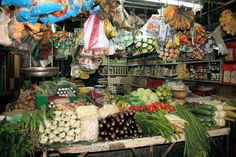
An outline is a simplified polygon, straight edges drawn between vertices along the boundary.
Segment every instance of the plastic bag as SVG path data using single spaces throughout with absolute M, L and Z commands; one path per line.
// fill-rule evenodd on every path
M 144 26 L 140 29 L 144 34 L 145 35 L 154 37 L 158 37 L 161 23 L 162 23 L 162 17 L 156 14 L 153 14 L 151 17 Z
M 131 26 L 131 28 L 134 28 L 139 29 L 141 27 L 145 24 L 144 22 L 141 18 L 134 14 L 131 14 L 129 19 Z
M 97 141 L 99 131 L 98 122 L 98 111 L 96 106 L 79 106 L 78 108 L 77 106 L 76 112 L 80 118 L 81 126 L 80 140 L 83 141 Z
M 85 56 L 80 57 L 78 58 L 79 62 L 80 69 L 85 72 L 86 72 L 90 73 L 89 72 L 93 73 L 95 69 L 96 70 L 97 70 L 100 64 L 98 59 L 93 57 Z
M 15 40 L 20 43 L 21 43 L 21 39 L 27 36 L 29 34 L 24 31 L 25 29 L 25 27 L 23 23 L 19 23 L 16 19 L 14 15 L 11 19 L 11 21 L 8 26 L 9 32 L 9 36 L 10 38 Z
M 21 6 L 30 7 L 32 5 L 31 0 L 2 0 L 1 4 L 4 5 L 14 5 Z
M 105 33 L 104 32 L 104 22 L 100 20 L 96 14 L 91 14 L 93 15 L 90 15 L 86 22 L 84 24 L 84 34 L 86 34 L 86 36 L 84 36 L 84 47 L 86 50 L 89 49 L 104 48 L 108 48 L 109 46 L 109 41 L 106 37 Z
M 124 8 L 123 5 L 119 5 L 116 9 L 116 11 L 115 15 L 113 19 L 114 23 L 118 24 L 119 27 L 130 28 L 131 28 L 130 18 L 128 14 Z
M 32 5 L 32 10 L 31 12 L 33 16 L 41 15 L 44 14 L 48 14 L 53 13 L 58 11 L 62 11 L 63 9 L 59 2 L 59 0 L 54 0 L 53 2 L 49 0 L 34 0 L 34 4 L 37 4 L 33 6 Z
M 215 41 L 219 49 L 219 52 L 222 54 L 228 54 L 229 52 L 226 46 L 221 34 L 221 29 L 219 25 L 214 31 L 212 34 L 214 39 L 215 39 Z
M 116 53 L 116 49 L 113 41 L 111 40 L 109 40 L 109 48 L 108 48 L 104 50 L 104 54 L 107 56 L 110 55 L 114 55 Z
M 0 39 L 0 43 L 1 45 L 5 45 L 7 46 L 11 44 L 11 41 L 9 37 L 8 27 L 8 23 L 11 21 L 9 17 L 9 15 L 6 15 L 4 9 L 0 7 L 0 10 L 3 12 L 0 12 L 1 14 L 0 29 L 1 34 Z
M 124 49 L 132 44 L 134 40 L 133 37 L 133 33 L 130 31 L 124 29 L 120 29 L 116 31 L 116 35 L 113 39 L 117 48 L 117 49 L 121 50 L 125 50 Z
M 23 7 L 21 7 L 21 8 L 17 10 L 16 17 L 17 21 L 20 22 L 28 22 L 34 24 L 36 24 L 38 20 L 38 16 L 33 16 L 30 12 L 29 8 Z
M 63 9 L 62 11 L 58 11 L 48 15 L 48 16 L 41 17 L 40 20 L 41 21 L 46 24 L 52 24 L 57 22 L 62 21 L 70 17 L 74 17 L 78 14 L 80 13 L 78 9 L 76 11 L 75 9 L 72 2 L 74 1 L 64 0 L 63 0 L 61 4 L 62 9 Z
M 104 31 L 106 35 L 107 38 L 114 37 L 116 34 L 115 30 L 112 25 L 110 21 L 108 20 L 110 19 L 105 19 L 104 22 Z

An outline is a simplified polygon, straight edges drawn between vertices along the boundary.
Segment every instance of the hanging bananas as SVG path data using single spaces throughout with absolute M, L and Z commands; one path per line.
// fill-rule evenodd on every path
M 232 36 L 236 35 L 236 18 L 233 14 L 229 9 L 224 10 L 221 14 L 221 15 L 219 19 L 220 25 L 224 31 L 228 34 L 232 35 Z
M 168 5 L 164 10 L 164 14 L 165 22 L 167 22 L 173 27 L 179 30 L 189 30 L 193 24 L 195 16 L 194 12 L 191 10 L 186 10 L 186 8 L 182 6 L 180 6 Z

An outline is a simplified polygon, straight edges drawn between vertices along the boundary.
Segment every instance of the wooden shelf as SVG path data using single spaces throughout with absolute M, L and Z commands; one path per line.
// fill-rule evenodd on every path
M 153 66 L 158 65 L 162 66 L 163 64 L 163 66 L 167 65 L 171 65 L 186 64 L 195 64 L 208 63 L 221 62 L 221 60 L 207 60 L 205 61 L 193 61 L 179 62 L 167 63 L 163 63 L 149 64 L 140 64 L 128 65 L 126 65 L 130 67 L 135 66 Z

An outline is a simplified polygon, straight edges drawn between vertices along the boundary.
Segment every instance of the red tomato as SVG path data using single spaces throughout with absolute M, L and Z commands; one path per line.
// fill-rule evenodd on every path
M 163 103 L 160 104 L 161 109 L 165 109 L 165 106 L 167 106 Z

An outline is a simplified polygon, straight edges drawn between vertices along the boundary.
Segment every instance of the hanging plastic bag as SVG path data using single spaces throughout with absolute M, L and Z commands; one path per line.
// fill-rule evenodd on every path
M 105 33 L 104 32 L 104 22 L 99 19 L 98 15 L 94 14 L 90 15 L 86 22 L 84 24 L 84 34 L 86 34 L 86 36 L 84 36 L 84 47 L 86 50 L 89 49 L 104 48 L 108 48 L 109 46 L 109 41 L 106 37 Z
M 83 0 L 73 0 L 72 5 L 73 10 L 77 13 L 75 14 L 79 14 L 82 10 L 83 4 Z
M 89 13 L 94 14 L 96 14 L 100 12 L 101 8 L 99 5 L 95 6 L 95 4 L 94 0 L 83 0 L 83 3 L 82 8 L 85 10 L 89 11 Z
M 129 21 L 131 25 L 131 28 L 135 28 L 138 29 L 144 25 L 145 23 L 144 22 L 141 18 L 136 15 L 132 13 L 130 16 Z
M 215 41 L 219 49 L 219 52 L 222 54 L 228 54 L 229 52 L 226 46 L 221 34 L 221 29 L 219 25 L 214 31 L 212 34 L 214 39 L 215 39 Z
M 11 21 L 9 17 L 11 15 L 6 15 L 4 9 L 0 7 L 1 13 L 0 11 L 1 16 L 0 25 L 0 30 L 1 34 L 0 39 L 0 43 L 1 45 L 5 45 L 7 46 L 11 44 L 11 41 L 9 37 L 8 28 L 8 23 Z
M 116 9 L 116 11 L 115 15 L 113 19 L 114 23 L 118 24 L 119 27 L 127 28 L 131 28 L 130 18 L 129 15 L 124 8 L 123 5 L 119 5 Z
M 31 12 L 33 16 L 41 15 L 46 14 L 55 13 L 53 12 L 61 11 L 63 10 L 62 6 L 61 6 L 59 1 L 62 1 L 60 0 L 53 0 L 55 1 L 47 0 L 34 0 L 34 4 L 36 5 L 33 5 L 31 9 L 33 10 Z
M 38 20 L 38 16 L 33 16 L 30 12 L 29 8 L 24 7 L 20 7 L 22 8 L 16 10 L 16 18 L 18 22 L 28 22 L 34 24 L 36 24 Z
M 104 22 L 104 31 L 106 35 L 107 38 L 111 38 L 115 36 L 116 34 L 115 30 L 110 21 L 108 20 L 110 19 L 105 19 Z
M 117 49 L 121 50 L 125 50 L 124 49 L 132 44 L 134 40 L 133 37 L 133 33 L 130 31 L 123 29 L 118 29 L 116 32 L 116 36 L 113 38 L 115 45 L 117 48 Z
M 76 17 L 78 13 L 73 7 L 73 3 L 69 3 L 72 1 L 66 0 L 63 1 L 59 0 L 61 1 L 61 5 L 63 9 L 62 11 L 58 11 L 54 13 L 47 15 L 49 16 L 40 17 L 40 21 L 44 23 L 45 24 L 52 24 L 57 22 L 62 21 L 68 18 L 72 17 Z M 63 4 L 65 5 L 62 5 Z
M 162 17 L 159 15 L 155 14 L 154 13 L 144 26 L 140 29 L 144 34 L 145 35 L 154 37 L 158 37 L 160 29 L 160 26 L 162 22 Z
M 105 49 L 104 53 L 106 56 L 113 55 L 116 53 L 116 50 L 113 40 L 109 40 L 109 48 Z
M 4 5 L 12 5 L 21 6 L 30 7 L 32 5 L 31 0 L 2 0 L 1 4 Z
M 28 34 L 25 30 L 25 28 L 24 23 L 21 23 L 16 20 L 15 16 L 14 15 L 11 19 L 11 21 L 8 26 L 9 33 L 9 37 L 12 39 L 16 40 L 17 42 L 21 43 L 21 39 L 27 36 Z

